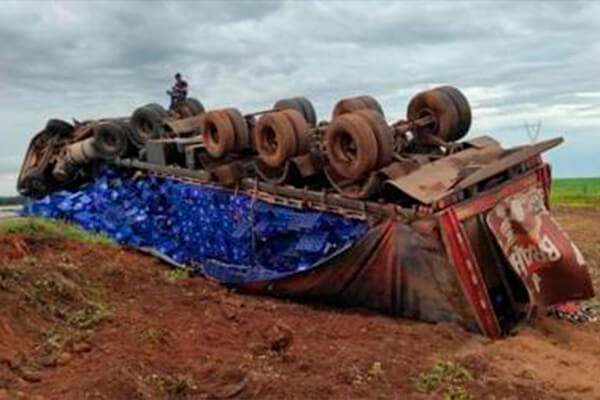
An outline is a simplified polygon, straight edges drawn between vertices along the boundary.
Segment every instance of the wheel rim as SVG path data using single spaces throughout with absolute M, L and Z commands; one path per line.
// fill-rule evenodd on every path
M 345 161 L 349 162 L 353 162 L 357 157 L 357 145 L 352 136 L 345 132 L 341 134 L 339 141 L 339 153 Z
M 214 123 L 210 122 L 208 124 L 208 130 L 210 141 L 212 144 L 217 145 L 219 144 L 219 137 L 218 130 L 217 126 Z
M 263 142 L 262 149 L 266 154 L 271 155 L 275 153 L 279 145 L 275 131 L 269 126 L 263 128 L 264 141 Z

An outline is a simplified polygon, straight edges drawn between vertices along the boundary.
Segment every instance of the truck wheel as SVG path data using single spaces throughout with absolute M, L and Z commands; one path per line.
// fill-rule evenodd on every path
M 234 127 L 228 113 L 224 110 L 214 110 L 207 113 L 206 114 L 204 122 L 203 135 L 203 142 L 208 153 L 214 158 L 220 158 L 231 152 L 235 149 L 235 132 Z
M 317 121 L 317 117 L 316 112 L 313 105 L 312 104 L 306 97 L 296 97 L 296 99 L 301 105 L 303 109 L 303 115 L 305 119 L 310 125 L 315 126 Z
M 194 116 L 205 112 L 205 109 L 203 105 L 200 101 L 195 98 L 189 97 L 186 101 L 192 111 Z
M 168 115 L 168 111 L 161 105 L 157 103 L 150 103 L 144 106 L 152 109 L 162 118 L 166 118 Z
M 346 113 L 335 118 L 329 125 L 325 133 L 325 145 L 330 164 L 335 171 L 342 176 L 349 179 L 357 179 L 374 169 L 378 159 L 378 149 L 375 135 L 367 122 L 361 116 L 350 113 Z
M 417 137 L 423 134 L 430 134 L 448 142 L 456 140 L 460 137 L 460 122 L 459 113 L 451 97 L 443 91 L 435 90 L 428 90 L 415 95 L 409 103 L 407 110 L 407 118 L 412 121 L 428 116 L 432 116 L 436 122 L 415 128 L 413 132 Z
M 276 168 L 282 166 L 287 159 L 297 154 L 297 141 L 295 131 L 293 126 L 284 113 L 278 112 L 272 112 L 264 115 L 259 121 L 255 128 L 255 133 L 256 149 L 262 161 L 269 166 Z
M 177 119 L 183 119 L 191 117 L 194 115 L 191 107 L 187 101 L 180 101 L 173 105 L 172 111 L 176 114 L 175 115 L 171 114 Z
M 139 148 L 143 147 L 143 144 L 140 146 L 136 140 L 135 130 L 130 123 L 120 120 L 116 120 L 112 122 L 119 126 L 120 126 L 123 133 L 128 142 L 128 148 Z
M 301 113 L 307 122 L 312 125 L 316 125 L 316 113 L 312 104 L 307 98 L 303 97 L 295 97 L 291 98 L 278 100 L 273 107 L 276 110 L 292 109 L 297 111 Z
M 365 95 L 355 97 L 343 99 L 336 104 L 332 113 L 332 119 L 340 115 L 356 111 L 363 109 L 370 109 L 377 112 L 383 116 L 384 116 L 383 110 L 377 100 L 370 96 Z
M 103 122 L 93 127 L 93 132 L 94 138 L 93 147 L 98 153 L 100 157 L 110 160 L 125 154 L 127 150 L 127 140 L 123 128 L 118 124 L 111 122 Z
M 297 150 L 295 155 L 305 153 L 309 150 L 311 138 L 310 135 L 310 128 L 307 122 L 301 113 L 292 109 L 282 110 L 281 112 L 288 120 L 292 125 L 295 134 L 297 145 Z
M 130 122 L 136 133 L 137 141 L 143 145 L 149 139 L 153 139 L 166 136 L 166 133 L 163 125 L 161 115 L 153 108 L 144 106 L 135 110 L 131 117 Z
M 226 112 L 233 126 L 234 130 L 235 145 L 233 150 L 237 152 L 242 152 L 250 147 L 249 138 L 248 124 L 243 116 L 240 111 L 234 108 L 227 108 L 227 109 L 222 110 Z
M 449 95 L 458 111 L 459 119 L 459 128 L 454 136 L 454 140 L 458 140 L 465 136 L 468 132 L 470 128 L 472 119 L 471 108 L 467 99 L 461 91 L 456 88 L 452 86 L 443 86 L 435 89 L 436 90 L 442 91 Z
M 46 130 L 50 132 L 53 135 L 64 137 L 70 136 L 74 132 L 74 127 L 70 124 L 65 121 L 57 119 L 50 119 L 46 125 Z
M 373 97 L 368 95 L 363 95 L 365 96 L 361 96 L 361 100 L 367 104 L 369 109 L 373 110 L 380 114 L 381 116 L 385 118 L 385 114 L 383 109 L 379 102 Z
M 391 163 L 393 159 L 394 143 L 393 134 L 392 130 L 380 113 L 370 109 L 364 109 L 353 112 L 353 114 L 359 115 L 368 123 L 374 134 L 377 142 L 378 154 L 378 159 L 376 164 L 376 168 L 381 168 Z

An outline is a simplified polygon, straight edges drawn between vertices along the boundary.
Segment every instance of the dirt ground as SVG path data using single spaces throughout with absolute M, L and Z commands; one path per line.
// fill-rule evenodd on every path
M 348 310 L 239 295 L 198 277 L 189 279 L 183 274 L 172 272 L 155 259 L 116 247 L 93 245 L 37 234 L 4 234 L 0 239 L 0 399 L 383 399 L 600 399 L 600 324 L 575 325 L 546 317 L 509 338 L 493 341 L 450 324 L 435 325 L 391 318 L 360 310 Z M 582 250 L 593 271 L 596 288 L 600 288 L 600 211 L 582 208 L 559 208 L 554 213 Z

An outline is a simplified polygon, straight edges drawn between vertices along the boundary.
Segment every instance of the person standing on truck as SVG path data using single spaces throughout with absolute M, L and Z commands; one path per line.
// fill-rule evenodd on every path
M 167 94 L 170 94 L 171 100 L 170 109 L 173 109 L 176 103 L 186 100 L 188 88 L 188 85 L 186 81 L 182 79 L 182 75 L 179 72 L 175 74 L 175 82 L 172 87 L 171 90 L 167 90 Z

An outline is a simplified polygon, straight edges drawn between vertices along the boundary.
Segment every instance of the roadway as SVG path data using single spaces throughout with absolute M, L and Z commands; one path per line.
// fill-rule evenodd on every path
M 18 216 L 18 213 L 21 208 L 21 206 L 0 206 L 0 220 L 11 218 Z

